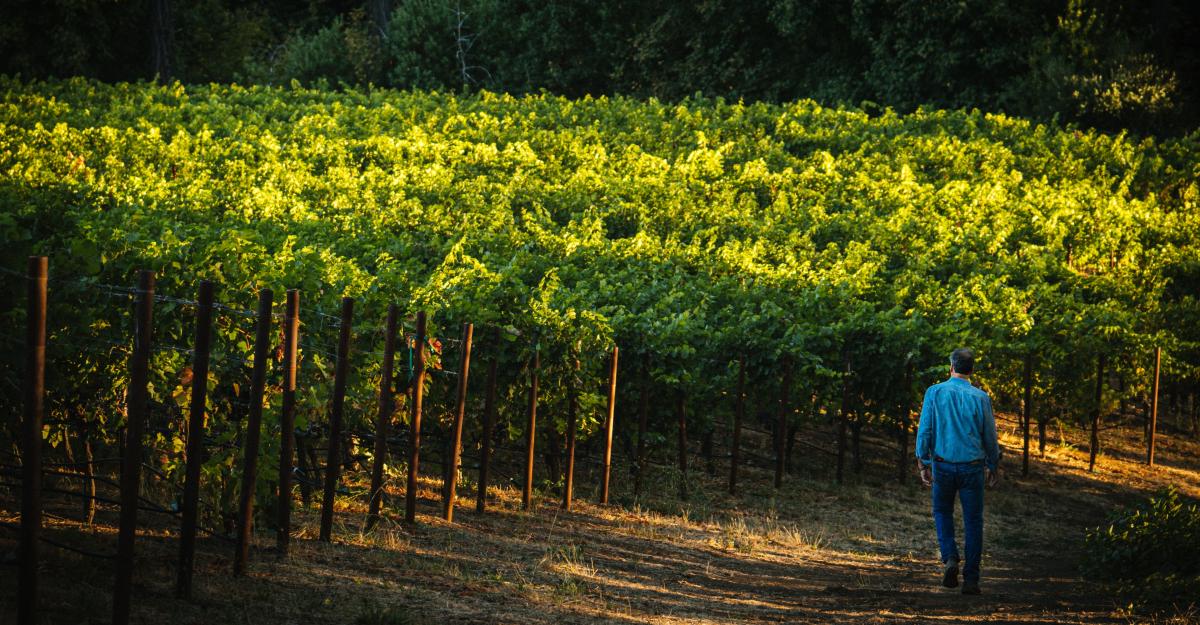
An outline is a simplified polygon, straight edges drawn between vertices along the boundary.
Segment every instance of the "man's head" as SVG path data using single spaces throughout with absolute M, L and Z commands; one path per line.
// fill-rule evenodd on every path
M 953 351 L 950 356 L 950 361 L 953 373 L 957 373 L 961 375 L 969 375 L 973 373 L 974 359 L 974 354 L 972 350 L 968 348 L 960 348 Z

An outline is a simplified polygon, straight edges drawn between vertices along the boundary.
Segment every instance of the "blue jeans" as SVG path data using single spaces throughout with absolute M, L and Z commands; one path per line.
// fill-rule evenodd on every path
M 942 561 L 960 560 L 955 537 L 954 506 L 955 494 L 959 497 L 963 508 L 965 561 L 962 569 L 964 582 L 978 584 L 982 551 L 983 520 L 984 468 L 983 463 L 965 464 L 946 463 L 935 461 L 932 466 L 932 506 Z

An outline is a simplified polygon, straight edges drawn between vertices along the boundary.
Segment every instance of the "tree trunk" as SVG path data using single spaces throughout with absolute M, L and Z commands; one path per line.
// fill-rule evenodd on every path
M 392 9 L 390 0 L 368 0 L 368 11 L 370 19 L 377 32 L 379 39 L 384 41 L 388 39 L 388 25 Z
M 549 474 L 557 478 L 563 476 L 561 458 L 563 443 L 562 438 L 555 427 L 551 424 L 547 431 L 548 444 L 543 449 L 543 456 L 548 468 Z
M 897 467 L 897 479 L 900 484 L 906 484 L 909 451 L 908 450 L 911 406 L 910 404 L 913 373 L 913 363 L 909 361 L 906 368 L 901 394 L 897 427 L 897 433 L 899 452 Z
M 861 440 L 861 435 L 863 426 L 861 413 L 856 411 L 854 420 L 851 423 L 851 433 L 853 464 L 853 470 L 856 475 L 862 473 Z
M 152 50 L 152 70 L 157 81 L 161 84 L 168 84 L 174 77 L 174 54 L 175 50 L 174 33 L 174 23 L 170 0 L 153 0 L 151 12 Z
M 359 459 L 357 446 L 353 441 L 353 437 L 347 434 L 341 439 L 342 467 L 342 471 L 353 471 L 362 469 L 359 463 Z
M 453 438 L 451 434 L 447 432 L 443 443 L 441 452 L 442 456 L 442 478 L 441 493 L 443 501 L 449 501 L 449 486 L 451 482 L 453 467 L 452 459 L 453 455 Z
M 788 425 L 790 421 L 791 406 L 789 398 L 793 367 L 791 359 L 787 357 L 784 364 L 784 372 L 781 382 L 777 417 L 774 430 L 775 476 L 774 485 L 776 489 L 781 488 L 786 462 L 785 439 L 789 432 Z
M 96 485 L 93 452 L 90 439 L 86 431 L 81 435 L 84 458 L 83 471 L 84 476 L 83 487 L 83 517 L 85 524 L 89 525 L 93 523 L 96 510 Z
M 846 447 L 846 437 L 847 415 L 849 396 L 849 371 L 847 370 L 843 379 L 841 403 L 837 417 L 837 451 L 836 474 L 836 482 L 840 484 L 843 480 L 844 472 L 844 466 Z
M 795 447 L 796 437 L 798 430 L 798 425 L 793 423 L 788 426 L 786 446 L 786 471 L 790 476 L 793 472 L 793 451 Z
M 638 422 L 635 461 L 636 472 L 634 478 L 634 494 L 636 498 L 641 495 L 644 476 L 646 471 L 646 449 L 645 441 L 648 424 L 648 406 L 650 390 L 650 373 L 649 354 L 643 355 L 642 378 L 640 382 L 640 389 L 638 405 Z
M 298 463 L 298 468 L 303 478 L 299 482 L 302 498 L 302 503 L 304 507 L 309 507 L 311 499 L 311 482 L 314 478 L 312 468 L 309 462 L 307 435 L 298 435 L 295 437 L 296 445 L 296 452 Z
M 686 417 L 685 396 L 681 389 L 677 396 L 677 408 L 676 406 L 678 425 L 678 461 L 680 476 L 680 497 L 685 500 L 688 499 L 687 452 Z
M 1184 395 L 1180 384 L 1173 385 L 1172 400 L 1172 411 L 1174 415 L 1174 422 L 1181 433 L 1187 429 L 1187 416 L 1184 409 Z
M 310 443 L 306 449 L 309 460 L 308 464 L 311 470 L 311 480 L 318 485 L 323 484 L 324 469 L 321 465 L 318 456 L 316 448 Z
M 1141 410 L 1141 418 L 1143 429 L 1143 440 L 1147 439 L 1149 435 L 1151 414 L 1152 413 L 1151 404 L 1152 400 L 1147 398 L 1145 394 L 1139 396 L 1140 401 L 1139 402 Z
M 79 469 L 83 476 L 82 482 L 80 487 L 82 500 L 82 519 L 85 524 L 91 525 L 94 519 L 96 504 L 95 498 L 96 494 L 96 485 L 94 471 L 92 450 L 88 434 L 87 418 L 84 410 L 80 407 L 76 411 L 77 420 L 79 427 L 78 441 L 79 439 L 82 455 L 81 461 L 76 465 Z M 75 464 L 75 459 L 71 457 L 71 462 Z
M 1046 420 L 1047 410 L 1043 410 L 1039 411 L 1037 416 L 1038 426 L 1038 439 L 1039 457 L 1045 458 L 1046 437 L 1047 419 Z
M 701 450 L 705 459 L 706 467 L 706 471 L 711 475 L 715 475 L 714 450 L 714 437 L 712 428 L 710 427 L 703 434 L 701 442 Z
M 1200 437 L 1200 410 L 1198 410 L 1196 398 L 1196 392 L 1194 388 L 1189 394 L 1189 401 L 1191 421 L 1191 431 L 1193 438 Z

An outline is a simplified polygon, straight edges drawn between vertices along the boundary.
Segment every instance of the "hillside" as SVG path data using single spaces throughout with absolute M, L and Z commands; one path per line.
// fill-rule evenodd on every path
M 1065 442 L 1052 439 L 1044 459 L 1035 458 L 1028 478 L 1022 478 L 1013 457 L 1019 444 L 1010 421 L 1001 438 L 1009 456 L 1007 479 L 987 496 L 983 596 L 969 597 L 941 588 L 927 492 L 911 481 L 904 487 L 884 479 L 890 465 L 868 462 L 862 476 L 839 488 L 821 454 L 802 454 L 778 495 L 771 489 L 768 471 L 749 472 L 739 497 L 724 495 L 722 478 L 701 479 L 690 503 L 675 501 L 669 472 L 655 471 L 649 497 L 633 500 L 627 479 L 615 479 L 617 506 L 598 506 L 579 498 L 573 512 L 560 511 L 552 493 L 542 492 L 535 512 L 521 512 L 519 489 L 495 488 L 493 508 L 483 517 L 464 505 L 452 525 L 438 520 L 437 481 L 424 481 L 420 523 L 408 528 L 396 510 L 373 532 L 362 532 L 363 499 L 339 498 L 334 544 L 315 542 L 316 512 L 301 511 L 298 538 L 286 560 L 273 553 L 273 534 L 260 531 L 248 578 L 230 577 L 232 545 L 214 538 L 202 539 L 194 602 L 173 599 L 175 531 L 159 522 L 140 544 L 133 623 L 407 623 L 757 623 L 790 622 L 888 623 L 968 620 L 1001 623 L 1139 623 L 1143 619 L 1121 615 L 1119 602 L 1080 580 L 1077 567 L 1083 529 L 1098 524 L 1116 507 L 1138 500 L 1171 483 L 1192 499 L 1200 496 L 1200 444 L 1186 437 L 1163 435 L 1156 469 L 1139 464 L 1140 432 L 1125 428 L 1113 431 L 1095 474 L 1086 473 L 1085 433 L 1067 428 Z M 45 571 L 48 624 L 104 621 L 112 576 L 106 566 L 48 547 Z M 61 517 L 49 521 L 51 537 L 76 546 L 112 550 L 115 513 L 103 507 L 93 528 L 79 526 L 76 506 L 59 506 Z M 5 575 L 0 596 L 11 602 L 14 577 Z M 594 480 L 583 478 L 579 496 L 593 495 Z M 5 521 L 14 521 L 12 499 L 3 499 Z M 803 433 L 805 442 L 822 443 L 823 431 Z M 6 532 L 0 550 L 9 554 L 16 544 Z M 1190 623 L 1186 615 L 1156 622 Z
M 908 458 L 922 389 L 945 376 L 949 350 L 968 345 L 979 354 L 975 379 L 1006 410 L 1027 397 L 1052 443 L 1029 479 L 1013 478 L 991 497 L 991 593 L 970 608 L 1001 622 L 1112 619 L 1113 602 L 1074 579 L 1082 530 L 1166 484 L 1197 497 L 1196 401 L 1200 358 L 1200 135 L 1159 142 L 976 111 L 827 109 L 810 100 L 780 104 L 472 94 L 407 91 L 128 84 L 0 79 L 0 394 L 6 523 L 13 524 L 26 368 L 26 256 L 49 257 L 45 423 L 41 430 L 53 534 L 78 546 L 112 536 L 115 471 L 130 440 L 140 446 L 143 471 L 138 619 L 261 621 L 270 613 L 300 622 L 489 620 L 882 620 L 953 615 L 964 603 L 928 587 L 931 532 L 925 495 L 915 484 L 894 485 L 899 457 Z M 468 496 L 483 443 L 497 446 L 496 515 L 479 518 L 464 510 L 453 527 L 431 520 L 440 479 L 421 482 L 421 524 L 361 530 L 378 436 L 394 511 L 417 434 L 424 436 L 422 480 L 446 466 L 455 414 L 464 414 L 462 497 Z M 333 548 L 313 543 L 321 495 L 299 512 L 297 550 L 281 563 L 261 544 L 248 580 L 229 578 L 229 534 L 253 495 L 260 529 L 273 523 L 278 479 L 294 473 L 302 498 L 318 483 L 323 463 L 347 469 L 324 490 L 339 512 Z M 105 612 L 111 573 L 48 548 L 48 606 L 68 622 Z M 204 541 L 197 603 L 170 601 L 176 516 L 189 459 L 196 474 Z M 614 506 L 557 513 L 551 501 L 563 485 L 567 440 L 578 440 L 578 497 L 591 500 L 609 409 L 615 416 Z M 1161 348 L 1161 466 L 1144 470 L 1138 434 Z M 734 414 L 745 414 L 748 470 L 739 497 L 721 496 Z M 77 469 L 96 468 L 102 493 L 95 528 L 77 528 Z M 791 466 L 778 493 L 766 475 L 777 457 L 764 430 L 777 428 Z M 202 295 L 205 281 L 216 291 L 211 340 L 201 346 Z M 653 468 L 638 498 L 628 477 L 643 447 Z M 518 512 L 525 469 L 543 498 L 534 513 Z M 294 405 L 282 321 L 298 332 Z M 675 469 L 677 447 L 691 450 L 690 469 Z

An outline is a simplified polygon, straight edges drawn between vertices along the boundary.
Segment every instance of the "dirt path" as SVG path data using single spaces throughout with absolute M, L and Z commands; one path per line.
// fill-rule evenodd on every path
M 297 511 L 300 532 L 287 559 L 270 550 L 271 534 L 260 533 L 249 577 L 230 577 L 232 546 L 219 538 L 203 538 L 197 563 L 195 600 L 187 602 L 172 598 L 177 544 L 169 518 L 145 519 L 159 528 L 140 539 L 135 592 L 135 623 L 342 623 L 365 624 L 428 623 L 806 623 L 1127 623 L 1129 619 L 1114 614 L 1114 601 L 1078 579 L 1077 566 L 1083 532 L 1119 504 L 1135 500 L 1170 482 L 1180 486 L 1188 496 L 1199 497 L 1198 444 L 1171 438 L 1161 451 L 1164 466 L 1149 472 L 1135 461 L 1133 433 L 1109 443 L 1124 452 L 1107 455 L 1096 475 L 1087 474 L 1084 453 L 1068 444 L 1054 446 L 1027 479 L 1014 477 L 987 495 L 983 596 L 971 597 L 940 587 L 927 490 L 888 482 L 886 461 L 868 462 L 862 477 L 838 488 L 818 464 L 798 463 L 781 492 L 772 490 L 767 472 L 748 471 L 745 491 L 735 498 L 723 494 L 720 477 L 691 476 L 699 486 L 686 506 L 667 496 L 634 502 L 619 492 L 625 506 L 590 505 L 582 488 L 574 512 L 563 512 L 548 498 L 532 514 L 520 511 L 518 490 L 496 489 L 493 511 L 482 517 L 463 507 L 452 526 L 437 519 L 436 481 L 426 481 L 420 523 L 412 528 L 390 519 L 370 534 L 359 527 L 365 510 L 359 497 L 340 500 L 334 545 L 315 542 L 316 509 Z M 45 547 L 45 623 L 106 623 L 112 579 L 109 564 Z M 72 519 L 76 512 L 65 501 L 46 531 L 54 539 L 99 551 L 113 550 L 115 511 L 102 509 L 96 526 L 85 529 Z M 0 563 L 0 623 L 13 620 L 14 568 Z M 675 484 L 668 474 L 647 484 L 650 493 L 674 493 Z M 0 533 L 0 560 L 14 561 L 13 535 Z M 15 501 L 0 500 L 3 521 L 16 522 Z

